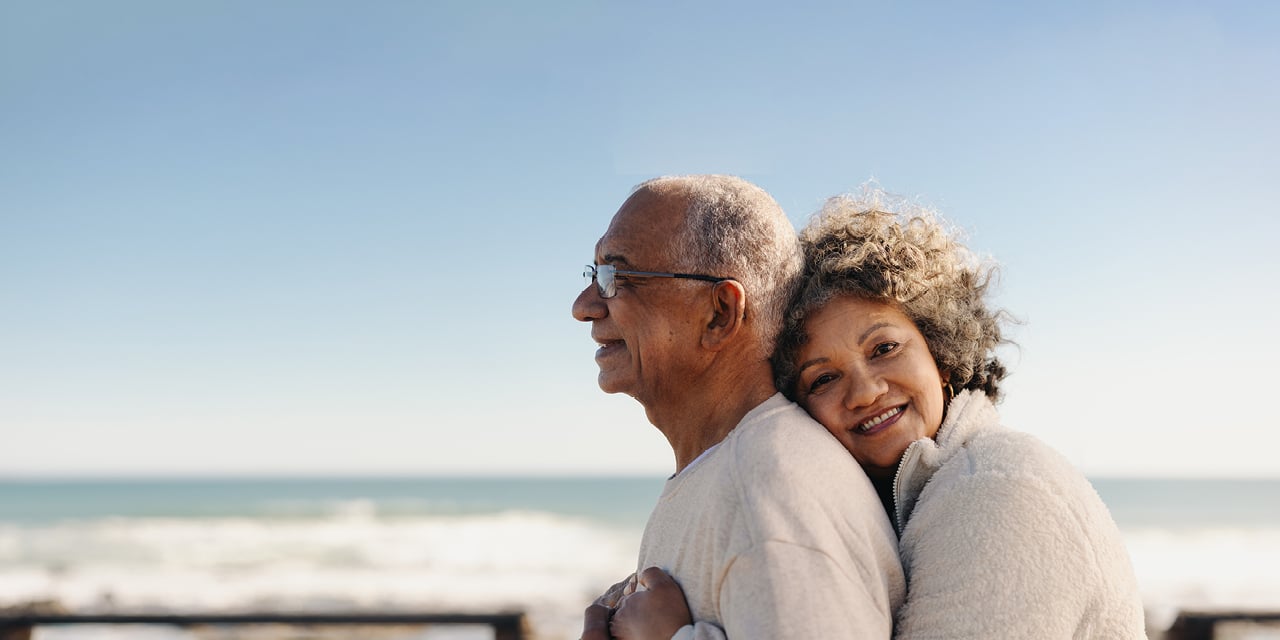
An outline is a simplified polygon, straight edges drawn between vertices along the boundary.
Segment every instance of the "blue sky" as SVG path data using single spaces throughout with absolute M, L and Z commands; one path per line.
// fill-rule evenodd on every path
M 884 188 L 929 202 L 967 230 L 971 246 L 1004 265 L 998 301 L 1020 319 L 1004 411 L 1007 423 L 1047 440 L 1088 473 L 1099 475 L 1274 475 L 1280 421 L 1271 409 L 1277 341 L 1280 114 L 1280 10 L 1263 3 L 954 3 L 706 4 L 391 2 L 12 2 L 0 5 L 0 432 L 0 474 L 667 473 L 674 463 L 664 441 L 632 400 L 599 392 L 588 331 L 568 314 L 595 241 L 632 185 L 655 175 L 692 172 L 741 174 L 772 192 L 799 227 L 825 198 L 875 178 Z

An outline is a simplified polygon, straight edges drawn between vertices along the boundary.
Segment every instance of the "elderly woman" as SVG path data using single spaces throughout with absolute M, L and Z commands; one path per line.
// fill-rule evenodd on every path
M 895 638 L 1145 638 L 1143 613 L 1132 570 L 1116 526 L 1090 484 L 1070 463 L 1032 436 L 1005 429 L 994 407 L 1005 370 L 993 351 L 1001 343 L 1000 316 L 985 299 L 992 269 L 981 265 L 930 212 L 871 191 L 859 197 L 833 197 L 801 234 L 807 256 L 806 283 L 794 302 L 773 361 L 779 388 L 803 407 L 845 446 L 873 481 L 899 535 L 900 555 L 908 581 L 907 601 L 896 616 Z M 688 614 L 668 599 L 624 598 L 612 620 L 613 633 L 620 638 L 663 637 L 723 637 L 717 628 L 689 624 Z M 671 591 L 678 587 L 650 570 L 641 581 Z

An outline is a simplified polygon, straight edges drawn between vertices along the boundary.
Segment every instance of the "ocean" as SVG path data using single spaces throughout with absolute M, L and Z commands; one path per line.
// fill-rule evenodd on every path
M 643 523 L 664 482 L 661 477 L 537 478 L 6 480 L 0 481 L 0 608 L 51 600 L 75 612 L 396 611 L 525 611 L 538 638 L 577 638 L 582 608 L 601 591 L 633 570 Z M 1280 480 L 1103 479 L 1092 480 L 1124 534 L 1153 626 L 1167 625 L 1180 608 L 1280 608 Z M 66 627 L 38 630 L 35 637 L 46 640 L 127 637 L 120 630 Z M 193 637 L 173 629 L 147 631 L 156 640 Z

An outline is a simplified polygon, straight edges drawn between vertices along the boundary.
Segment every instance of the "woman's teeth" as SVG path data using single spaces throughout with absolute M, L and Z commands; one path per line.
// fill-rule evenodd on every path
M 856 432 L 864 433 L 878 425 L 902 412 L 904 408 L 900 406 L 889 410 L 863 423 L 856 428 Z

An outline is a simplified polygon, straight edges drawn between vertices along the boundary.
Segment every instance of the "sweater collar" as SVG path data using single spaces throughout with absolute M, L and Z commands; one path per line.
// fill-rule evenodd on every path
M 947 405 L 946 416 L 934 439 L 923 438 L 910 444 L 900 460 L 893 484 L 895 525 L 900 536 L 921 493 L 937 469 L 964 448 L 973 435 L 982 428 L 999 424 L 999 417 L 993 405 L 983 392 L 972 390 L 961 390 Z

